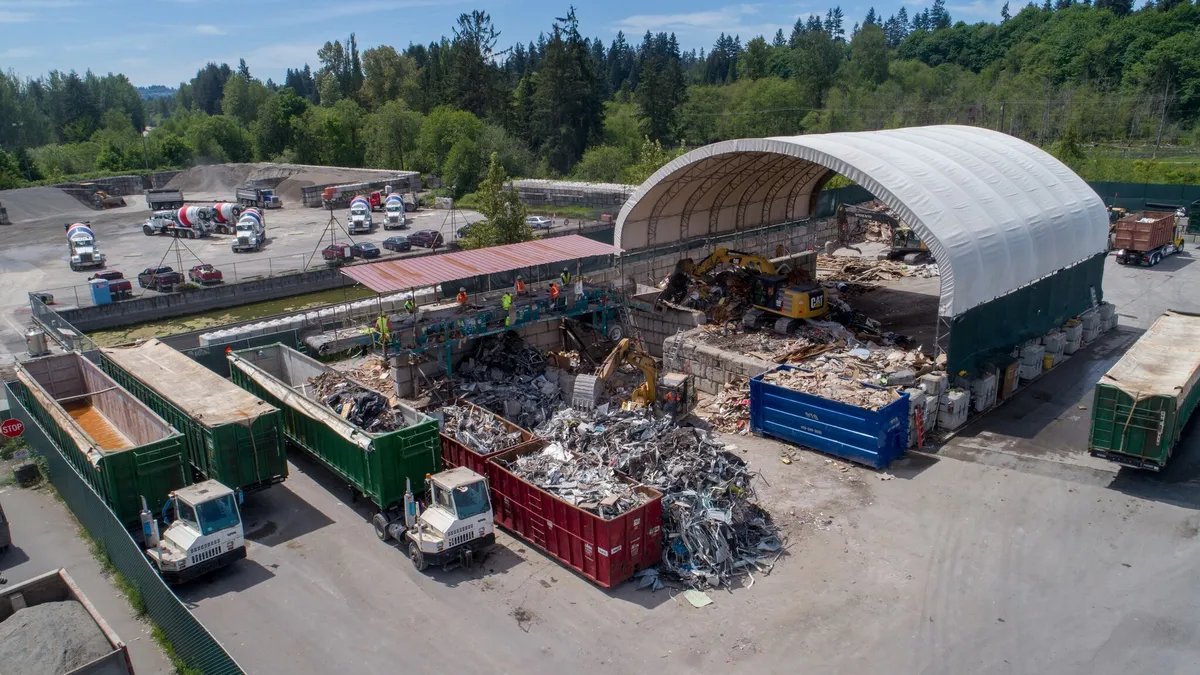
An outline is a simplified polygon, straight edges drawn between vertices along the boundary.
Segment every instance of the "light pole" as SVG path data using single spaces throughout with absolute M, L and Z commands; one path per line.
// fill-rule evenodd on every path
M 145 165 L 147 172 L 149 171 L 148 156 L 147 137 L 148 139 L 149 129 L 144 128 L 142 132 Z

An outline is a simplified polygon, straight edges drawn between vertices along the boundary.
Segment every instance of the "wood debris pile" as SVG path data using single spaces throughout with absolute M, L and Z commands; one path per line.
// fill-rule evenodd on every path
M 750 400 L 748 380 L 740 378 L 726 384 L 721 392 L 706 401 L 706 403 L 695 410 L 696 415 L 707 422 L 715 429 L 723 433 L 735 433 L 744 435 L 749 433 L 749 412 Z
M 910 265 L 890 260 L 875 260 L 851 256 L 833 256 L 819 255 L 817 262 L 818 278 L 824 282 L 866 283 L 871 282 L 888 281 L 908 277 L 939 277 L 937 264 Z
M 849 379 L 835 372 L 825 371 L 795 370 L 772 371 L 763 376 L 763 381 L 781 387 L 872 410 L 877 410 L 893 402 L 898 396 L 894 391 L 865 385 L 857 381 Z

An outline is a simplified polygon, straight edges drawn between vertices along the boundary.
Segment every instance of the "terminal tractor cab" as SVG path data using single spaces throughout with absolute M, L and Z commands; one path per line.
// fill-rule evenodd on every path
M 640 369 L 645 380 L 631 392 L 630 399 L 622 406 L 629 409 L 656 409 L 676 420 L 687 416 L 694 407 L 695 397 L 690 376 L 685 374 L 668 372 L 660 378 L 656 360 L 630 338 L 623 338 L 610 353 L 594 375 L 577 375 L 575 381 L 571 399 L 572 406 L 586 408 L 595 407 L 609 382 L 620 366 L 628 364 Z
M 145 554 L 167 583 L 174 584 L 184 583 L 246 557 L 246 549 L 243 524 L 234 491 L 213 479 L 175 490 L 163 506 L 162 521 L 169 524 L 160 536 L 158 521 L 149 510 L 143 496 L 140 516 L 146 548 Z
M 391 519 L 382 511 L 372 518 L 373 528 L 381 541 L 397 540 L 406 549 L 408 557 L 419 571 L 423 571 L 430 565 L 440 565 L 447 570 L 460 566 L 469 567 L 476 561 L 481 561 L 495 544 L 493 513 L 487 482 L 483 476 L 466 467 L 458 467 L 426 476 L 425 505 L 422 509 L 411 491 L 411 481 L 407 481 L 402 518 Z
M 689 258 L 679 262 L 678 270 L 693 277 L 700 277 L 710 273 L 720 266 L 730 266 L 739 270 L 748 277 L 752 308 L 743 315 L 742 325 L 752 331 L 772 325 L 778 333 L 786 334 L 792 331 L 802 319 L 816 318 L 827 314 L 824 289 L 813 281 L 782 274 L 772 261 L 756 254 L 722 248 L 717 249 L 695 266 Z

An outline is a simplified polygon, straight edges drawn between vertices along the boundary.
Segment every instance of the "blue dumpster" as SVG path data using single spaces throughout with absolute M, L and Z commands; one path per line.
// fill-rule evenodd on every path
M 751 431 L 756 434 L 775 437 L 851 461 L 877 468 L 884 468 L 905 451 L 908 443 L 909 407 L 908 394 L 903 394 L 895 401 L 877 410 L 870 410 L 764 382 L 763 373 L 750 380 L 750 411 Z M 851 386 L 874 387 L 868 384 L 847 379 Z M 793 366 L 781 365 L 775 370 L 794 370 Z

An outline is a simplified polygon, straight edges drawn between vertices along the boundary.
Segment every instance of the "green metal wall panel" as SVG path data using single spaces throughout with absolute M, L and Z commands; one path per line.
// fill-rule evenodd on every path
M 1105 384 L 1098 384 L 1094 393 L 1091 426 L 1089 434 L 1089 450 L 1116 453 L 1140 459 L 1161 466 L 1165 465 L 1177 438 L 1175 401 L 1174 397 L 1154 396 L 1135 401 L 1133 396 L 1117 387 Z
M 262 489 L 286 479 L 287 467 L 283 439 L 279 431 L 279 411 L 265 414 L 255 419 L 250 428 L 236 424 L 231 424 L 208 428 L 171 403 L 156 390 L 122 368 L 101 352 L 100 364 L 105 373 L 149 407 L 183 435 L 189 462 L 196 472 L 206 478 L 216 480 L 230 488 L 251 491 Z
M 964 370 L 974 374 L 988 358 L 998 353 L 1008 353 L 1014 346 L 1043 335 L 1102 300 L 1102 282 L 1106 253 L 1094 257 L 955 317 L 950 327 L 947 368 L 952 374 Z

